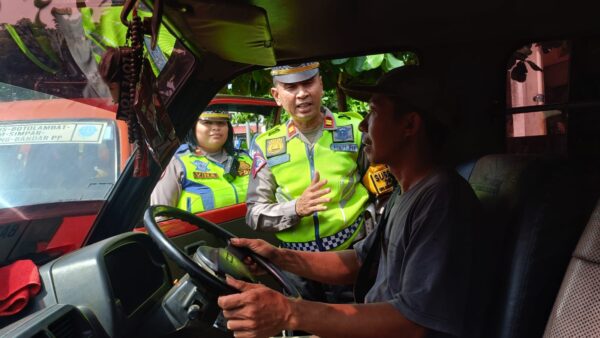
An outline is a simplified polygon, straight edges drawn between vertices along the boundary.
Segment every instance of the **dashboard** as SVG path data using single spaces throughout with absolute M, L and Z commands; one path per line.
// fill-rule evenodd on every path
M 65 330 L 72 332 L 78 337 L 127 337 L 134 336 L 141 326 L 147 323 L 148 318 L 155 309 L 160 306 L 162 299 L 172 287 L 172 279 L 164 256 L 148 235 L 140 233 L 125 233 L 91 245 L 59 258 L 40 267 L 39 271 L 42 282 L 42 290 L 28 305 L 21 318 L 0 330 L 0 337 L 62 337 Z

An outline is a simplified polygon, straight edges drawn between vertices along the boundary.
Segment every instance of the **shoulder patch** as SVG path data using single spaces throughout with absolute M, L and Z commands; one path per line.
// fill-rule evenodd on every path
M 251 173 L 253 178 L 256 178 L 257 173 L 265 166 L 267 162 L 264 158 L 260 153 L 261 152 L 256 152 L 254 155 Z

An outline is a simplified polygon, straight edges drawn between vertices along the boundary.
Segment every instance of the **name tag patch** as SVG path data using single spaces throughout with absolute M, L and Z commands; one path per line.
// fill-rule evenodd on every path
M 332 151 L 352 152 L 358 152 L 359 149 L 357 144 L 351 143 L 332 143 L 330 147 Z
M 341 126 L 336 128 L 333 132 L 333 142 L 354 142 L 353 127 L 352 125 L 349 125 L 345 126 Z
M 290 161 L 290 154 L 286 154 L 288 153 L 274 157 L 270 158 L 267 161 L 269 167 L 273 167 L 280 164 L 285 163 Z
M 286 153 L 286 139 L 285 137 L 286 136 L 282 137 L 271 139 L 266 140 L 266 157 L 268 158 L 272 157 Z
M 219 177 L 217 173 L 207 172 L 195 172 L 197 171 L 193 172 L 194 179 L 215 179 Z

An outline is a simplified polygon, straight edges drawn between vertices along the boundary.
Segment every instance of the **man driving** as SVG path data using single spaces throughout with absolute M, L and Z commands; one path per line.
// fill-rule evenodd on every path
M 357 304 L 329 304 L 290 298 L 264 286 L 228 278 L 228 283 L 241 293 L 220 297 L 218 301 L 230 329 L 236 337 L 267 337 L 284 329 L 305 331 L 324 337 L 475 337 L 485 305 L 486 283 L 480 282 L 486 274 L 485 248 L 490 241 L 484 236 L 479 218 L 481 207 L 469 184 L 453 170 L 444 168 L 439 160 L 451 120 L 444 98 L 447 92 L 434 76 L 415 66 L 406 66 L 387 73 L 373 86 L 357 86 L 346 88 L 347 95 L 369 101 L 370 112 L 359 127 L 367 134 L 364 140 L 365 150 L 370 161 L 388 164 L 399 186 L 389 200 L 386 210 L 375 231 L 352 249 L 334 252 L 303 252 L 274 247 L 262 240 L 234 239 L 234 245 L 246 247 L 269 259 L 280 268 L 317 281 L 334 284 L 354 284 Z

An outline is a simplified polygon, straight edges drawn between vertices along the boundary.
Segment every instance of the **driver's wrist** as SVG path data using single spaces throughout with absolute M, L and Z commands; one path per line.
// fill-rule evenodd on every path
M 284 329 L 292 331 L 301 329 L 300 320 L 301 306 L 302 298 L 294 298 L 288 297 L 289 310 L 285 320 L 287 325 Z
M 297 255 L 299 251 L 283 248 L 276 248 L 276 250 L 273 254 L 274 258 L 270 261 L 282 270 L 291 271 L 295 270 L 294 268 L 298 263 L 298 259 Z
M 285 267 L 285 260 L 286 250 L 282 248 L 276 247 L 275 247 L 271 257 L 269 257 L 269 260 L 279 268 L 283 268 L 284 265 Z

